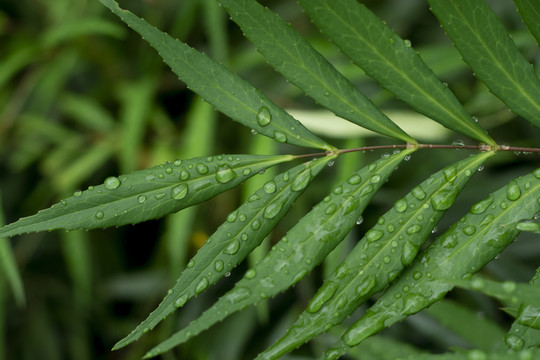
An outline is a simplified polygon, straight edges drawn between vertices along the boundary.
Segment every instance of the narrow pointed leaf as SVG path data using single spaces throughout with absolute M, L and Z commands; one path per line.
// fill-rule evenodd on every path
M 272 66 L 316 101 L 331 110 L 339 116 L 359 125 L 379 133 L 411 143 L 417 142 L 405 133 L 385 115 L 348 80 L 340 73 L 295 30 L 276 14 L 260 5 L 255 0 L 221 0 L 220 2 L 227 10 L 233 19 L 242 29 L 244 33 L 264 56 Z
M 317 26 L 352 60 L 379 83 L 419 112 L 435 120 L 441 124 L 460 133 L 491 145 L 496 144 L 479 125 L 466 112 L 451 91 L 433 73 L 410 46 L 410 42 L 402 40 L 399 36 L 363 5 L 354 0 L 300 0 L 299 2 Z
M 451 277 L 458 279 L 470 277 L 496 256 L 515 239 L 519 232 L 514 225 L 521 220 L 531 218 L 540 211 L 540 167 L 531 174 L 512 180 L 505 186 L 473 206 L 470 212 L 443 234 L 413 262 L 397 280 L 377 301 L 360 320 L 350 327 L 338 343 L 325 354 L 324 359 L 335 359 L 347 352 L 348 348 L 356 345 L 366 338 L 419 311 L 440 300 L 453 286 L 440 280 Z
M 329 150 L 335 149 L 317 137 L 310 132 L 281 108 L 254 87 L 205 55 L 162 32 L 128 11 L 121 9 L 114 0 L 99 0 L 124 22 L 142 36 L 151 46 L 155 48 L 163 59 L 188 87 L 229 117 L 255 130 L 259 133 L 272 138 L 279 142 L 285 142 L 296 145 Z
M 540 346 L 540 307 L 532 305 L 521 305 L 515 320 L 505 338 L 505 342 L 508 347 L 513 350 L 519 350 L 523 348 L 536 347 Z M 538 268 L 534 277 L 531 279 L 530 284 L 537 289 L 540 289 L 540 268 Z
M 481 359 L 490 360 L 511 360 L 528 359 L 530 360 L 540 358 L 540 349 L 529 349 L 517 352 L 509 351 L 485 352 L 477 349 L 475 350 L 471 350 L 455 353 L 433 354 L 420 354 L 398 359 L 399 360 L 483 360 Z
M 108 177 L 102 185 L 91 187 L 85 191 L 78 191 L 73 196 L 34 215 L 19 220 L 0 229 L 0 238 L 31 232 L 58 229 L 72 230 L 80 228 L 87 229 L 102 228 L 132 224 L 161 217 L 207 200 L 218 194 L 236 186 L 248 178 L 269 167 L 280 163 L 293 160 L 294 156 L 219 155 L 214 157 L 202 157 L 161 165 L 118 177 Z
M 175 285 L 163 300 L 155 311 L 125 338 L 118 342 L 112 350 L 119 349 L 140 338 L 143 334 L 152 329 L 164 318 L 222 277 L 245 258 L 270 232 L 287 212 L 306 187 L 292 189 L 293 179 L 302 174 L 308 174 L 307 181 L 311 181 L 325 166 L 332 157 L 325 157 L 298 166 L 284 173 L 265 183 L 263 187 L 258 190 L 242 205 L 228 216 L 227 219 L 207 241 L 190 262 L 177 281 Z
M 536 39 L 538 44 L 540 45 L 540 0 L 513 0 L 521 17 L 531 33 Z
M 317 335 L 328 330 L 329 326 L 337 325 L 349 316 L 356 308 L 367 300 L 374 294 L 385 288 L 414 258 L 418 250 L 474 173 L 483 162 L 494 154 L 490 152 L 480 154 L 451 165 L 431 176 L 395 204 L 361 240 L 325 282 L 309 303 L 307 308 L 282 338 L 261 354 L 257 359 L 276 359 Z
M 214 305 L 188 326 L 148 352 L 145 357 L 156 356 L 187 340 L 236 311 L 275 295 L 293 285 L 310 272 L 347 234 L 355 224 L 358 218 L 374 195 L 406 155 L 416 150 L 409 149 L 388 158 L 382 159 L 358 171 L 344 183 L 337 187 L 294 226 L 253 269 L 248 270 L 243 279 L 238 282 L 233 289 L 220 298 Z M 300 174 L 293 182 L 302 187 L 305 181 Z
M 494 13 L 484 0 L 451 1 L 443 0 L 428 0 L 432 11 L 436 15 L 446 32 L 462 55 L 463 59 L 470 65 L 478 78 L 484 82 L 491 92 L 501 99 L 513 112 L 523 117 L 540 128 L 540 103 L 537 98 L 540 93 L 540 82 L 533 67 L 522 55 Z
M 487 295 L 509 303 L 512 305 L 527 304 L 540 307 L 540 289 L 527 284 L 522 284 L 511 281 L 499 282 L 486 279 L 479 276 L 476 276 L 471 279 L 449 279 L 448 282 L 455 286 L 467 289 L 481 292 Z

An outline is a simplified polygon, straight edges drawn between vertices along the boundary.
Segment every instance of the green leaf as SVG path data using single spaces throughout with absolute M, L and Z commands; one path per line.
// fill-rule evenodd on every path
M 349 57 L 369 75 L 386 88 L 419 112 L 435 120 L 446 127 L 490 145 L 495 145 L 494 141 L 466 112 L 450 90 L 433 73 L 410 46 L 410 42 L 403 40 L 385 24 L 363 5 L 354 0 L 299 0 L 300 3 L 317 26 Z
M 260 5 L 255 0 L 221 0 L 220 3 L 227 9 L 232 19 L 241 27 L 243 32 L 264 56 L 273 67 L 301 89 L 309 96 L 341 117 L 373 131 L 411 143 L 416 143 L 415 139 L 411 138 L 386 116 L 347 79 L 340 73 L 296 31 L 276 14 Z
M 325 166 L 334 157 L 324 157 L 298 166 L 282 174 L 267 182 L 259 189 L 242 205 L 228 216 L 227 219 L 207 241 L 190 262 L 173 287 L 155 311 L 132 332 L 114 346 L 113 350 L 121 348 L 137 340 L 146 332 L 154 328 L 159 322 L 178 308 L 182 307 L 186 302 L 213 284 L 243 260 L 252 250 L 256 248 L 284 216 L 309 183 Z M 295 179 L 305 176 L 307 182 L 302 182 L 302 187 L 295 187 Z
M 486 279 L 479 276 L 476 276 L 471 279 L 449 279 L 448 282 L 455 286 L 467 289 L 479 291 L 487 295 L 509 303 L 510 305 L 529 304 L 540 308 L 540 288 L 536 288 L 528 284 L 521 284 L 511 281 L 499 282 Z
M 538 44 L 540 45 L 540 0 L 514 0 L 518 11 L 524 22 L 527 26 L 532 35 L 536 38 Z
M 510 181 L 510 183 L 476 204 L 471 208 L 470 212 L 443 234 L 415 260 L 397 280 L 376 302 L 359 321 L 349 328 L 340 341 L 325 354 L 325 359 L 335 359 L 347 352 L 348 348 L 356 345 L 366 338 L 399 321 L 427 307 L 442 298 L 453 286 L 440 279 L 455 278 L 468 278 L 496 256 L 515 239 L 519 232 L 514 225 L 521 220 L 531 218 L 540 211 L 540 167 L 531 174 Z
M 439 0 L 428 0 L 432 11 L 437 17 L 463 58 L 471 67 L 478 78 L 484 82 L 491 92 L 501 99 L 513 112 L 523 117 L 540 128 L 540 103 L 537 98 L 540 93 L 540 82 L 532 66 L 522 55 L 496 16 L 484 0 L 455 1 Z
M 522 304 L 519 309 L 515 320 L 505 338 L 506 345 L 511 349 L 516 351 L 523 348 L 536 347 L 540 344 L 540 307 L 532 305 Z M 540 268 L 538 268 L 534 277 L 531 279 L 530 284 L 539 290 L 540 286 Z
M 312 270 L 347 234 L 354 225 L 368 203 L 404 157 L 416 149 L 408 149 L 398 154 L 382 159 L 358 171 L 345 182 L 337 187 L 294 226 L 272 249 L 269 254 L 252 269 L 247 271 L 243 279 L 238 282 L 233 289 L 220 298 L 214 305 L 188 326 L 148 352 L 145 357 L 156 356 L 187 340 L 236 311 L 275 295 L 293 285 Z M 293 182 L 302 187 L 307 179 L 299 174 Z
M 491 351 L 497 349 L 505 335 L 505 331 L 496 323 L 485 317 L 479 317 L 477 312 L 457 302 L 447 300 L 443 300 L 433 304 L 433 305 L 426 309 L 429 315 L 436 319 L 439 323 L 465 340 L 474 347 L 486 351 Z
M 380 335 L 381 336 L 373 336 L 362 343 L 358 346 L 353 348 L 350 353 L 358 359 L 363 360 L 393 360 L 407 355 L 414 356 L 420 355 L 421 351 L 410 344 Z
M 293 155 L 271 156 L 237 155 L 221 155 L 213 157 L 200 157 L 182 161 L 178 160 L 170 164 L 164 164 L 118 177 L 108 177 L 102 185 L 91 187 L 85 191 L 78 191 L 71 197 L 31 216 L 23 218 L 0 229 L 0 237 L 8 237 L 24 233 L 58 229 L 62 228 L 68 230 L 81 228 L 86 229 L 102 228 L 132 224 L 161 217 L 207 200 L 223 192 L 236 186 L 248 178 L 271 166 L 294 159 Z
M 188 87 L 229 117 L 255 130 L 259 133 L 272 138 L 279 142 L 285 142 L 300 146 L 332 150 L 336 149 L 310 132 L 281 108 L 254 87 L 205 55 L 153 27 L 127 10 L 122 10 L 114 0 L 99 0 L 116 15 L 137 32 L 156 49 L 162 58 Z
M 269 348 L 259 355 L 258 359 L 276 359 L 317 335 L 328 330 L 331 325 L 337 325 L 349 316 L 358 306 L 366 301 L 374 294 L 385 288 L 414 258 L 422 245 L 445 212 L 451 205 L 479 166 L 494 154 L 490 152 L 480 154 L 451 165 L 431 176 L 403 198 L 397 201 L 391 209 L 379 219 L 376 225 L 368 231 L 347 257 L 325 281 L 323 285 L 309 303 L 306 309 L 285 335 Z

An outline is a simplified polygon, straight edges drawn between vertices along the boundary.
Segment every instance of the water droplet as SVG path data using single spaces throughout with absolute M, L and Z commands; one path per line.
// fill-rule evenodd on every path
M 493 202 L 494 201 L 494 197 L 495 196 L 491 195 L 489 197 L 473 205 L 470 211 L 473 214 L 480 214 L 484 212 Z
M 174 302 L 174 306 L 175 308 L 179 308 L 181 307 L 187 302 L 188 298 L 186 295 L 182 295 Z
M 505 336 L 504 340 L 506 344 L 510 349 L 514 351 L 518 351 L 522 349 L 525 343 L 523 339 L 520 337 L 516 335 L 512 334 L 509 334 Z
M 216 260 L 214 264 L 214 269 L 218 272 L 219 272 L 223 271 L 224 267 L 224 264 L 222 260 Z
M 243 214 L 240 214 L 239 219 L 239 220 L 243 222 L 246 221 L 247 217 Z
M 256 194 L 252 194 L 254 195 L 251 195 L 248 199 L 249 202 L 253 202 L 259 200 L 260 198 L 260 196 Z
M 138 195 L 137 201 L 138 199 L 138 203 L 142 204 L 143 203 L 146 201 L 146 196 L 142 195 L 140 195 L 139 197 Z
M 180 180 L 187 180 L 190 176 L 189 172 L 187 170 L 183 169 L 181 169 L 180 172 L 180 177 L 179 175 Z
M 195 293 L 198 294 L 199 294 L 204 291 L 208 287 L 209 283 L 208 279 L 205 277 L 203 277 L 196 286 L 195 289 Z
M 250 269 L 245 273 L 244 277 L 248 279 L 251 279 L 255 277 L 256 275 L 256 270 L 252 269 Z
M 224 249 L 224 253 L 227 254 L 232 255 L 236 254 L 239 250 L 240 246 L 240 242 L 238 240 L 234 240 Z
M 226 220 L 231 223 L 235 221 L 236 221 L 238 213 L 238 210 L 237 210 L 233 212 L 228 215 Z
M 363 216 L 359 216 L 356 222 L 357 225 L 363 224 L 362 223 L 364 220 Z
M 449 182 L 453 183 L 456 178 L 457 174 L 457 170 L 456 166 L 451 166 L 444 169 L 443 172 L 446 181 Z
M 246 168 L 242 170 L 242 174 L 246 176 L 250 174 L 253 171 L 249 168 Z
M 173 163 L 174 166 L 180 166 L 182 162 L 181 160 L 175 160 Z
M 411 41 L 406 39 L 404 41 L 405 46 L 407 47 L 411 47 Z
M 407 241 L 404 245 L 402 251 L 401 261 L 404 266 L 408 265 L 414 259 L 416 255 L 417 249 L 415 245 Z
M 516 180 L 511 180 L 513 181 L 510 181 L 507 187 L 507 198 L 512 201 L 514 201 L 518 199 L 521 195 L 521 191 L 518 184 L 517 184 Z
M 476 227 L 472 225 L 468 225 L 470 226 L 467 226 L 462 229 L 463 233 L 469 236 L 473 235 L 476 231 Z
M 533 171 L 533 175 L 537 178 L 540 179 L 540 168 L 537 169 Z
M 372 176 L 370 180 L 372 184 L 373 182 L 374 184 L 379 182 L 381 178 L 381 176 L 377 174 L 376 174 Z
M 352 177 L 348 179 L 348 183 L 352 185 L 355 185 L 360 183 L 361 181 L 361 177 L 358 175 L 353 175 Z
M 540 224 L 530 221 L 523 221 L 516 224 L 516 229 L 521 231 L 538 232 L 540 231 Z
M 332 203 L 326 208 L 325 213 L 325 214 L 329 215 L 334 213 L 337 209 L 337 205 L 333 203 Z
M 167 195 L 164 193 L 158 193 L 160 194 L 156 194 L 154 197 L 158 200 L 162 199 Z
M 414 197 L 418 200 L 422 200 L 426 197 L 426 193 L 424 192 L 420 186 L 416 186 L 418 187 L 413 188 L 411 192 Z
M 256 117 L 257 121 L 258 124 L 262 127 L 266 126 L 270 123 L 272 118 L 268 108 L 264 106 L 259 109 L 259 110 Z
M 469 359 L 467 360 L 487 360 L 487 356 L 483 351 L 479 350 L 471 350 L 468 354 L 467 358 Z
M 189 261 L 187 265 L 187 268 L 192 268 L 195 264 L 194 260 L 193 259 Z
M 287 140 L 287 138 L 285 134 L 283 133 L 278 131 L 274 131 L 274 133 L 273 137 L 277 142 L 281 143 L 285 143 Z
M 395 228 L 396 227 L 392 224 L 388 224 L 386 228 L 388 232 L 392 233 L 393 231 L 394 233 Z
M 232 180 L 237 177 L 237 173 L 233 171 L 229 165 L 224 165 L 224 166 L 220 168 L 216 174 L 216 180 L 220 183 L 226 183 Z
M 388 41 L 390 44 L 394 44 L 395 43 L 395 39 L 392 37 L 391 36 L 388 40 Z
M 396 210 L 397 211 L 401 213 L 405 211 L 406 210 L 408 205 L 406 199 L 404 198 L 395 202 L 394 207 Z
M 164 177 L 164 176 L 161 172 L 159 175 L 158 173 L 158 178 L 163 179 Z
M 330 92 L 326 91 L 324 93 L 325 96 L 330 96 Z
M 454 187 L 449 188 L 451 189 L 445 188 L 441 189 L 434 194 L 430 201 L 434 209 L 440 211 L 447 210 L 454 202 L 456 198 L 459 193 L 459 189 Z
M 407 228 L 406 232 L 409 236 L 410 235 L 420 232 L 422 229 L 422 225 L 416 224 Z
M 413 273 L 413 279 L 418 280 L 422 277 L 423 274 L 421 272 L 417 271 Z
M 202 175 L 207 174 L 209 170 L 207 166 L 201 163 L 199 163 L 196 165 L 196 169 L 198 173 Z
M 311 178 L 311 172 L 309 168 L 305 169 L 296 176 L 292 183 L 291 188 L 294 191 L 299 191 L 304 189 L 308 184 Z
M 464 142 L 461 140 L 457 140 L 453 142 L 452 145 L 456 147 L 461 147 L 465 146 Z
M 383 259 L 383 263 L 387 264 L 390 263 L 391 259 L 390 256 L 385 256 Z
M 262 223 L 258 220 L 256 219 L 250 224 L 252 225 L 250 225 L 253 230 L 258 230 L 260 228 L 261 224 Z
M 188 185 L 184 183 L 185 184 L 176 185 L 178 186 L 173 187 L 171 192 L 172 194 L 172 198 L 176 200 L 180 200 L 184 198 L 187 195 L 188 191 Z
M 319 311 L 325 303 L 329 301 L 333 297 L 336 292 L 338 288 L 338 284 L 332 282 L 328 282 L 324 284 L 314 297 L 313 297 L 308 306 L 306 310 L 309 313 L 315 313 Z
M 379 240 L 384 234 L 384 232 L 380 230 L 371 230 L 367 232 L 366 235 L 367 240 L 371 242 Z
M 104 212 L 100 210 L 101 211 L 96 212 L 95 214 L 95 218 L 98 219 L 103 219 L 104 217 Z
M 166 172 L 167 174 L 171 174 L 173 171 L 174 170 L 170 167 L 168 167 L 167 169 L 166 167 Z
M 105 179 L 104 184 L 105 188 L 111 190 L 115 189 L 119 187 L 121 183 L 119 179 L 116 177 L 112 176 Z
M 278 202 L 271 202 L 265 209 L 263 215 L 264 218 L 268 219 L 272 219 L 279 213 L 282 208 L 282 204 Z
M 270 194 L 274 193 L 276 190 L 276 185 L 274 181 L 269 181 L 264 184 L 263 188 L 265 192 L 265 193 Z

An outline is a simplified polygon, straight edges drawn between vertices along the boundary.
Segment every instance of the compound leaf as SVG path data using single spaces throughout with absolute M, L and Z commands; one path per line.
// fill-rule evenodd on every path
M 404 41 L 400 37 L 363 5 L 354 0 L 300 0 L 299 2 L 317 26 L 354 62 L 384 87 L 411 106 L 417 111 L 458 132 L 485 143 L 493 145 L 494 141 L 467 113 L 453 94 L 424 63 L 412 48 L 409 41 Z
M 317 293 L 310 301 L 306 309 L 282 338 L 269 348 L 259 355 L 258 359 L 276 359 L 317 335 L 328 330 L 330 326 L 337 325 L 349 316 L 356 308 L 367 300 L 374 294 L 382 290 L 412 261 L 430 233 L 467 183 L 471 176 L 485 160 L 494 154 L 489 152 L 453 164 L 431 176 L 396 203 L 360 241 L 333 273 L 325 281 Z
M 336 188 L 296 224 L 272 249 L 270 253 L 245 274 L 243 279 L 238 282 L 233 289 L 220 298 L 216 303 L 196 320 L 174 335 L 148 352 L 144 357 L 152 357 L 164 352 L 196 335 L 236 311 L 275 295 L 293 285 L 307 274 L 328 255 L 347 234 L 353 226 L 373 196 L 403 159 L 416 149 L 408 149 L 390 157 L 381 159 L 374 163 L 361 169 Z M 298 177 L 292 182 L 304 183 Z
M 293 118 L 284 110 L 251 85 L 233 73 L 204 54 L 162 32 L 128 11 L 121 9 L 114 0 L 99 0 L 125 23 L 140 34 L 151 46 L 155 48 L 163 59 L 187 86 L 229 117 L 255 130 L 259 133 L 272 138 L 281 143 L 285 142 L 300 146 L 330 150 L 334 148 L 308 131 L 305 127 Z
M 441 280 L 450 278 L 461 279 L 470 277 L 498 254 L 515 239 L 519 232 L 514 225 L 521 220 L 531 218 L 540 211 L 540 167 L 531 174 L 512 180 L 506 185 L 472 207 L 470 212 L 443 234 L 414 261 L 397 280 L 377 301 L 362 318 L 350 327 L 337 344 L 326 352 L 324 359 L 335 359 L 347 352 L 348 348 L 356 345 L 366 338 L 399 321 L 427 307 L 442 298 L 453 286 Z
M 228 218 L 207 241 L 190 262 L 179 278 L 174 286 L 156 309 L 135 329 L 125 338 L 120 341 L 114 346 L 113 350 L 121 348 L 140 338 L 143 334 L 152 329 L 164 318 L 182 306 L 189 300 L 213 284 L 243 260 L 270 232 L 287 212 L 309 183 L 324 167 L 334 156 L 327 156 L 298 166 L 282 174 L 267 182 L 236 210 L 229 214 Z
M 31 216 L 23 218 L 0 229 L 0 237 L 7 237 L 29 232 L 59 229 L 71 230 L 80 228 L 87 229 L 102 228 L 132 224 L 161 217 L 207 200 L 223 192 L 236 186 L 248 178 L 271 166 L 294 159 L 293 155 L 271 156 L 241 155 L 220 155 L 213 157 L 200 157 L 187 160 L 177 160 L 169 164 L 164 164 L 117 177 L 108 177 L 102 185 L 89 187 L 87 191 L 77 191 L 73 196 Z

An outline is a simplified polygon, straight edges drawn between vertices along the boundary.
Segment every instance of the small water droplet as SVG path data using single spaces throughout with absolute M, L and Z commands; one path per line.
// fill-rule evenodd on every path
M 407 200 L 404 198 L 395 202 L 394 207 L 396 210 L 397 211 L 401 213 L 405 211 L 406 211 L 408 204 L 407 205 Z
M 222 260 L 216 260 L 214 264 L 214 269 L 218 272 L 219 272 L 223 271 L 224 267 L 224 264 Z
M 329 215 L 334 213 L 337 209 L 337 205 L 333 203 L 332 203 L 326 208 L 325 213 L 325 214 Z
M 392 233 L 393 232 L 395 231 L 395 226 L 392 224 L 388 224 L 386 228 L 388 232 Z
M 156 194 L 154 197 L 158 200 L 162 199 L 167 195 L 164 193 L 158 193 L 160 194 Z
M 533 175 L 537 178 L 540 179 L 540 168 L 537 169 L 533 171 Z
M 208 287 L 209 283 L 208 279 L 205 277 L 203 277 L 196 286 L 195 289 L 195 293 L 198 294 L 199 294 L 204 291 Z
M 407 47 L 411 47 L 411 41 L 406 39 L 404 41 L 405 46 Z
M 516 229 L 521 231 L 538 232 L 540 231 L 540 224 L 530 221 L 523 221 L 516 224 Z
M 282 208 L 282 204 L 278 202 L 271 202 L 265 209 L 263 215 L 264 218 L 269 219 L 273 219 L 279 213 Z
M 470 226 L 467 226 L 462 229 L 463 233 L 469 236 L 473 235 L 476 231 L 476 227 L 472 225 L 468 225 Z
M 281 143 L 285 143 L 287 140 L 287 138 L 285 134 L 283 133 L 278 131 L 274 131 L 274 133 L 273 137 L 277 142 Z
M 452 145 L 456 147 L 464 147 L 465 145 L 465 143 L 461 140 L 457 140 L 453 142 Z
M 251 279 L 255 277 L 256 275 L 256 270 L 252 269 L 250 269 L 245 273 L 244 277 L 248 279 Z
M 361 181 L 361 177 L 358 175 L 353 175 L 352 177 L 348 179 L 348 183 L 352 185 L 355 185 L 360 183 Z
M 276 186 L 275 182 L 271 180 L 271 181 L 266 182 L 263 187 L 264 192 L 268 194 L 271 194 L 275 192 L 276 190 Z
M 239 220 L 243 222 L 246 221 L 247 217 L 243 214 L 240 214 L 239 219 Z
M 518 351 L 522 349 L 525 343 L 523 339 L 520 337 L 516 335 L 512 334 L 509 334 L 505 336 L 504 340 L 506 344 L 510 349 L 514 351 Z
M 173 163 L 174 166 L 180 166 L 182 163 L 182 161 L 180 160 L 175 160 Z
M 250 225 L 253 230 L 258 230 L 260 228 L 261 224 L 262 223 L 258 220 L 256 219 L 250 224 L 252 225 Z
M 104 212 L 100 210 L 101 211 L 96 212 L 95 214 L 95 218 L 98 219 L 103 219 L 104 217 Z
M 187 268 L 192 268 L 195 264 L 194 260 L 193 259 L 189 261 L 187 265 Z
M 367 232 L 366 235 L 367 240 L 371 242 L 379 240 L 384 234 L 384 232 L 380 230 L 371 230 Z
M 374 184 L 379 182 L 381 178 L 381 176 L 377 174 L 376 174 L 372 176 L 370 180 L 372 184 L 373 182 Z
M 188 298 L 186 295 L 182 295 L 177 299 L 175 300 L 174 305 L 175 308 L 179 308 L 181 307 L 187 302 Z
M 216 180 L 220 183 L 227 183 L 237 177 L 237 173 L 233 171 L 229 165 L 224 165 L 224 166 L 220 168 L 216 174 Z
M 196 169 L 198 173 L 202 175 L 207 174 L 209 170 L 207 166 L 205 164 L 199 163 L 196 165 Z
M 228 215 L 226 220 L 230 223 L 234 222 L 235 221 L 236 221 L 238 213 L 238 210 L 237 210 L 233 212 Z
M 469 359 L 467 360 L 487 360 L 487 356 L 483 351 L 479 350 L 471 350 L 468 354 L 467 358 Z
M 308 184 L 311 178 L 311 172 L 309 168 L 305 169 L 296 176 L 292 183 L 291 188 L 294 191 L 299 191 L 304 189 Z
M 248 199 L 249 202 L 253 202 L 259 200 L 260 200 L 260 196 L 256 194 L 252 194 L 254 195 L 251 195 Z
M 240 247 L 240 243 L 238 240 L 234 240 L 224 249 L 224 253 L 229 255 L 233 255 L 237 253 L 238 252 Z
M 363 216 L 359 216 L 356 222 L 357 226 L 358 225 L 362 224 L 364 220 Z
M 185 180 L 189 179 L 190 175 L 188 171 L 183 168 L 180 171 L 180 177 L 179 175 L 180 180 Z
M 338 288 L 338 284 L 332 282 L 328 282 L 321 287 L 321 288 L 311 300 L 306 310 L 309 313 L 315 313 L 319 311 L 325 303 L 329 301 L 333 297 L 336 292 Z
M 395 39 L 392 37 L 391 36 L 388 40 L 388 41 L 390 44 L 394 44 L 395 43 Z
M 401 261 L 404 266 L 408 265 L 414 259 L 416 255 L 417 249 L 415 245 L 407 241 L 404 245 L 402 251 Z
M 259 110 L 256 117 L 257 121 L 257 122 L 261 127 L 265 127 L 266 126 L 270 123 L 272 118 L 268 108 L 264 106 L 259 109 Z
M 470 212 L 473 214 L 480 214 L 484 212 L 493 202 L 494 201 L 494 197 L 495 196 L 491 195 L 489 197 L 483 200 L 478 202 L 474 205 L 471 208 Z
M 504 281 L 502 285 L 502 289 L 507 293 L 512 293 L 517 289 L 517 285 L 515 282 L 511 281 Z
M 420 232 L 422 229 L 422 225 L 416 224 L 407 228 L 406 232 L 409 236 L 410 235 Z
M 172 188 L 171 192 L 172 194 L 172 198 L 176 200 L 180 200 L 184 198 L 187 195 L 188 191 L 188 185 L 184 183 L 183 183 Z
M 417 271 L 413 273 L 413 279 L 418 280 L 422 277 L 423 274 L 419 271 Z
M 115 189 L 119 187 L 121 183 L 119 179 L 116 177 L 112 176 L 105 179 L 104 184 L 105 188 L 111 190 Z
M 434 194 L 430 201 L 434 209 L 440 211 L 447 210 L 454 202 L 456 198 L 459 193 L 459 189 L 455 187 L 447 188 L 447 187 L 441 189 Z
M 140 195 L 139 197 L 138 195 L 137 201 L 138 199 L 138 203 L 142 204 L 143 203 L 146 201 L 146 196 L 142 195 Z
M 507 187 L 507 196 L 508 200 L 514 201 L 518 199 L 521 195 L 521 191 L 518 184 L 516 180 L 511 180 L 513 181 L 510 181 Z
M 420 186 L 415 186 L 417 187 L 413 188 L 411 192 L 414 197 L 418 200 L 422 200 L 426 197 L 426 193 L 424 192 Z

